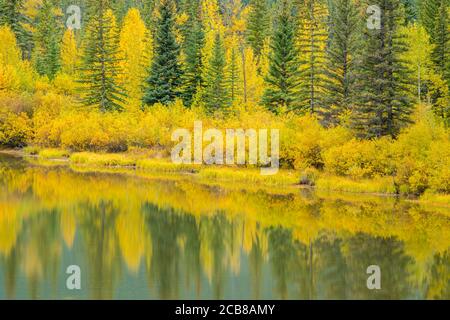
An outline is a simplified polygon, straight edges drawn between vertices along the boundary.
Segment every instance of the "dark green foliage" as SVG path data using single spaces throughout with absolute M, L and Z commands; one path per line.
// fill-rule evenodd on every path
M 327 126 L 331 126 L 339 124 L 339 116 L 346 111 L 350 110 L 355 96 L 355 70 L 357 67 L 358 50 L 361 45 L 360 31 L 362 26 L 362 22 L 355 4 L 353 0 L 335 0 L 330 10 L 330 27 L 329 44 L 327 52 L 327 67 L 325 72 L 327 77 L 325 88 L 326 92 L 325 107 L 322 114 L 323 123 Z
M 402 0 L 403 8 L 403 9 L 405 13 L 405 22 L 407 23 L 411 23 L 415 22 L 418 18 L 418 7 L 417 0 Z
M 225 51 L 223 42 L 219 34 L 217 34 L 215 39 L 212 56 L 209 62 L 208 68 L 205 77 L 205 89 L 203 99 L 204 97 L 205 108 L 208 114 L 212 114 L 219 112 L 227 112 L 230 105 L 230 96 L 225 75 L 225 64 L 226 66 Z
M 435 46 L 432 55 L 432 59 L 440 73 L 446 80 L 450 87 L 450 34 L 449 30 L 450 26 L 450 19 L 449 15 L 450 9 L 450 0 L 423 0 L 421 3 L 421 11 L 420 15 L 422 23 L 425 27 L 430 36 L 430 40 Z
M 62 24 L 61 17 L 58 17 L 55 12 L 55 8 L 50 0 L 44 0 L 37 17 L 37 21 L 35 37 L 36 50 L 35 51 L 35 59 L 36 69 L 40 75 L 44 75 L 51 79 L 53 79 L 59 70 L 60 66 L 60 45 L 62 37 Z
M 32 51 L 33 41 L 31 33 L 27 30 L 25 26 L 30 23 L 29 18 L 25 16 L 22 12 L 23 8 L 24 0 L 0 0 L 0 26 L 4 25 L 8 25 L 12 30 L 16 36 L 18 44 L 22 51 L 23 58 L 29 59 Z
M 263 98 L 263 102 L 269 110 L 275 113 L 280 113 L 284 107 L 289 111 L 298 108 L 299 104 L 299 99 L 300 71 L 299 52 L 295 44 L 295 29 L 296 25 L 288 1 L 284 0 L 282 3 L 281 10 L 278 17 L 274 33 L 272 37 L 271 44 L 270 66 L 268 74 L 265 80 L 268 87 L 265 92 Z
M 248 19 L 247 28 L 247 40 L 254 52 L 257 57 L 260 56 L 261 52 L 263 48 L 265 39 L 270 35 L 270 20 L 268 4 L 268 0 L 251 0 L 249 4 L 251 8 Z
M 107 15 L 107 10 L 110 9 L 109 1 L 105 0 L 91 0 L 88 6 L 89 21 L 86 27 L 86 36 L 84 40 L 84 48 L 83 65 L 81 69 L 81 78 L 79 82 L 83 84 L 83 104 L 86 106 L 93 106 L 97 107 L 102 111 L 116 111 L 122 109 L 121 103 L 124 103 L 125 94 L 123 88 L 118 86 L 116 80 L 119 72 L 117 55 L 119 50 L 118 39 L 118 34 L 112 18 Z
M 202 69 L 202 49 L 204 45 L 204 34 L 202 22 L 199 17 L 200 15 L 200 6 L 198 1 L 191 1 L 188 8 L 189 18 L 187 22 L 185 30 L 184 29 L 185 39 L 183 49 L 185 56 L 184 71 L 183 80 L 182 97 L 185 106 L 190 107 L 199 90 L 203 85 L 202 78 L 200 70 Z
M 410 122 L 410 116 L 412 109 L 408 87 L 412 82 L 406 64 L 399 58 L 407 49 L 397 31 L 402 19 L 399 0 L 371 0 L 370 4 L 378 5 L 383 13 L 380 30 L 366 30 L 365 35 L 365 46 L 362 58 L 362 63 L 358 70 L 358 96 L 353 121 L 354 126 L 363 138 L 372 138 L 386 136 L 397 136 L 401 128 Z
M 150 70 L 150 74 L 146 82 L 146 89 L 143 101 L 148 105 L 152 105 L 158 103 L 169 104 L 177 99 L 181 97 L 182 73 L 179 60 L 180 52 L 180 47 L 176 40 L 174 32 L 174 11 L 172 2 L 169 0 L 164 0 L 160 8 L 160 14 L 161 18 L 159 19 L 155 42 L 155 56 Z
M 231 51 L 229 64 L 227 68 L 227 72 L 226 77 L 231 101 L 232 105 L 235 101 L 236 103 L 237 98 L 242 91 L 241 88 L 240 78 L 239 71 L 240 73 L 239 66 L 240 61 L 239 56 L 239 51 L 234 47 Z

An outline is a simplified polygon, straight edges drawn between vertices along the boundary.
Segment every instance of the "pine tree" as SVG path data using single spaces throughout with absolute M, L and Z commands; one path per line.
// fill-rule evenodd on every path
M 238 102 L 240 97 L 242 96 L 242 86 L 240 64 L 240 56 L 236 47 L 232 47 L 230 51 L 229 58 L 229 62 L 226 68 L 226 79 L 230 97 L 231 101 L 230 101 L 232 105 Z
M 326 92 L 325 107 L 322 113 L 323 122 L 326 126 L 330 126 L 339 124 L 339 116 L 346 111 L 350 110 L 352 102 L 355 92 L 354 88 L 355 80 L 355 72 L 357 57 L 357 53 L 361 44 L 359 31 L 361 27 L 361 23 L 358 11 L 353 0 L 336 0 L 330 10 L 330 36 L 329 45 L 327 51 L 327 66 L 325 73 L 327 77 L 325 87 Z
M 417 20 L 418 16 L 417 0 L 402 0 L 403 8 L 404 6 L 405 16 L 405 20 L 406 24 L 413 23 Z
M 420 15 L 422 24 L 423 24 L 430 36 L 431 43 L 435 45 L 432 55 L 432 59 L 439 71 L 448 83 L 450 88 L 450 19 L 449 15 L 450 9 L 450 0 L 422 0 L 420 7 L 421 11 Z
M 198 1 L 193 1 L 189 3 L 188 12 L 189 16 L 184 33 L 185 35 L 185 41 L 183 47 L 183 51 L 185 56 L 183 80 L 182 97 L 185 106 L 190 107 L 192 104 L 194 99 L 203 85 L 201 71 L 203 66 L 202 51 L 204 44 L 205 37 L 202 23 L 199 17 L 200 15 L 200 5 Z
M 32 36 L 25 26 L 30 24 L 30 20 L 22 12 L 24 4 L 24 0 L 0 0 L 0 26 L 7 25 L 11 28 L 15 35 L 17 40 L 18 44 L 22 51 L 22 57 L 29 59 L 31 54 L 32 48 Z
M 117 83 L 117 79 L 119 72 L 119 68 L 117 56 L 119 51 L 118 34 L 114 15 L 110 9 L 109 0 L 91 0 L 88 4 L 88 9 L 89 21 L 86 28 L 86 37 L 84 40 L 83 61 L 81 69 L 81 78 L 79 82 L 83 85 L 83 104 L 86 106 L 94 106 L 99 108 L 103 112 L 109 111 L 122 110 L 121 103 L 124 103 L 125 92 Z
M 227 110 L 230 105 L 230 100 L 229 89 L 228 91 L 225 75 L 225 67 L 226 63 L 224 46 L 220 35 L 218 33 L 215 38 L 212 55 L 208 65 L 206 76 L 204 80 L 205 84 L 204 96 L 203 96 L 205 105 L 206 113 L 213 114 L 217 112 L 227 112 Z
M 271 43 L 270 64 L 268 73 L 265 80 L 267 86 L 263 98 L 263 102 L 269 110 L 275 113 L 280 113 L 286 108 L 289 112 L 298 108 L 300 77 L 300 70 L 299 53 L 295 43 L 295 27 L 294 18 L 291 12 L 291 6 L 287 0 L 283 0 Z
M 256 56 L 259 57 L 263 48 L 265 39 L 270 35 L 270 20 L 268 4 L 267 0 L 251 0 L 249 4 L 250 6 L 250 12 L 248 17 L 247 28 L 247 41 L 252 48 Z
M 44 0 L 37 16 L 37 23 L 35 37 L 35 63 L 37 72 L 41 75 L 45 75 L 50 79 L 54 78 L 60 68 L 60 45 L 62 34 L 62 25 L 61 16 L 56 13 L 56 9 L 53 5 L 51 0 Z
M 362 56 L 362 63 L 359 68 L 357 89 L 359 94 L 356 104 L 356 109 L 353 116 L 353 125 L 363 138 L 373 138 L 387 136 L 396 137 L 400 129 L 410 122 L 411 107 L 409 88 L 412 82 L 410 73 L 405 63 L 401 58 L 407 48 L 398 31 L 402 18 L 400 14 L 400 0 L 371 0 L 370 4 L 378 5 L 383 13 L 381 17 L 381 28 L 377 30 L 365 30 L 365 47 Z
M 302 110 L 308 111 L 311 113 L 322 113 L 324 105 L 324 91 L 325 81 L 327 32 L 327 9 L 322 0 L 305 0 L 304 8 L 300 12 L 300 28 L 298 38 L 298 42 L 300 53 L 301 70 L 302 80 L 300 92 L 301 96 L 300 106 Z
M 149 77 L 146 81 L 146 89 L 143 101 L 148 105 L 152 105 L 158 103 L 168 104 L 172 102 L 177 98 L 181 97 L 182 72 L 179 61 L 180 51 L 180 47 L 176 40 L 174 32 L 174 9 L 171 0 L 163 0 L 160 9 L 160 18 L 158 22 L 158 28 L 155 40 L 155 51 Z

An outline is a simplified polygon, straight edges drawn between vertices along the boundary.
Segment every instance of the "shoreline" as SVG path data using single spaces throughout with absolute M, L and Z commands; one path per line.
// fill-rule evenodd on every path
M 322 172 L 309 183 L 302 183 L 302 173 L 294 170 L 282 169 L 276 176 L 261 176 L 257 168 L 248 168 L 217 166 L 177 165 L 163 158 L 147 158 L 127 153 L 92 153 L 88 152 L 72 153 L 63 150 L 53 149 L 44 149 L 35 154 L 28 153 L 23 149 L 0 149 L 0 154 L 36 161 L 36 165 L 55 164 L 61 163 L 76 169 L 80 169 L 91 172 L 106 171 L 113 174 L 122 173 L 115 170 L 121 170 L 164 175 L 168 176 L 179 175 L 191 175 L 203 181 L 222 183 L 228 183 L 263 186 L 268 188 L 273 187 L 307 189 L 317 192 L 393 198 L 401 199 L 419 204 L 450 208 L 450 194 L 426 193 L 417 198 L 410 195 L 401 195 L 393 192 L 371 191 L 360 191 L 362 186 L 375 181 L 374 179 L 358 181 L 348 177 L 329 176 Z M 346 187 L 336 188 L 336 181 L 340 182 Z M 383 184 L 391 178 L 385 178 Z M 65 153 L 65 156 L 57 156 Z M 386 185 L 381 186 L 385 189 Z

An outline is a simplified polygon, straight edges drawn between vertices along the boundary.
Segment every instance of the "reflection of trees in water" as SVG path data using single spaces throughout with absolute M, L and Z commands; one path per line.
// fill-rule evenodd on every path
M 88 263 L 88 273 L 87 286 L 91 292 L 92 298 L 97 299 L 112 299 L 114 296 L 114 289 L 121 272 L 121 260 L 119 246 L 116 232 L 114 226 L 119 212 L 111 202 L 100 201 L 97 205 L 87 204 L 83 205 L 82 216 L 80 219 L 80 232 L 84 243 L 84 250 Z
M 345 249 L 345 257 L 347 268 L 347 278 L 346 289 L 348 296 L 357 299 L 406 299 L 417 298 L 411 294 L 413 289 L 410 285 L 408 278 L 408 266 L 414 262 L 411 258 L 405 255 L 404 250 L 403 243 L 393 238 L 386 239 L 370 237 L 366 235 L 360 234 L 344 241 L 343 246 Z M 367 268 L 372 265 L 377 265 L 381 268 L 382 290 L 368 290 L 366 284 L 368 276 L 366 273 Z
M 320 199 L 309 195 L 306 200 L 297 194 L 275 195 L 264 192 L 231 192 L 186 181 L 176 182 L 144 181 L 115 175 L 81 174 L 62 168 L 42 168 L 19 166 L 0 169 L 0 270 L 3 275 L 5 295 L 10 299 L 18 295 L 18 278 L 25 277 L 30 297 L 40 297 L 45 290 L 45 297 L 57 296 L 56 288 L 65 287 L 65 270 L 61 270 L 62 253 L 68 248 L 82 257 L 87 277 L 83 282 L 90 298 L 116 298 L 120 283 L 133 277 L 146 277 L 151 297 L 169 298 L 233 297 L 232 281 L 239 282 L 246 298 L 297 298 L 301 299 L 374 298 L 404 298 L 425 297 L 438 299 L 449 298 L 449 268 L 448 237 L 445 232 L 450 222 L 442 216 L 426 213 L 418 206 L 400 203 L 339 199 Z M 374 263 L 382 267 L 383 290 L 378 293 L 366 289 L 366 268 Z

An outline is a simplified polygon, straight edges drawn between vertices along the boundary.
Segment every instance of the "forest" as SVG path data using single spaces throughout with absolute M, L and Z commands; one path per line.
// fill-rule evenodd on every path
M 0 146 L 4 149 L 22 149 L 27 153 L 50 159 L 64 157 L 83 164 L 139 166 L 155 165 L 147 159 L 168 159 L 172 146 L 171 133 L 178 128 L 192 128 L 197 119 L 212 128 L 275 128 L 280 130 L 282 168 L 296 173 L 297 183 L 333 190 L 399 194 L 435 198 L 448 204 L 450 189 L 450 0 L 108 0 L 0 0 Z

